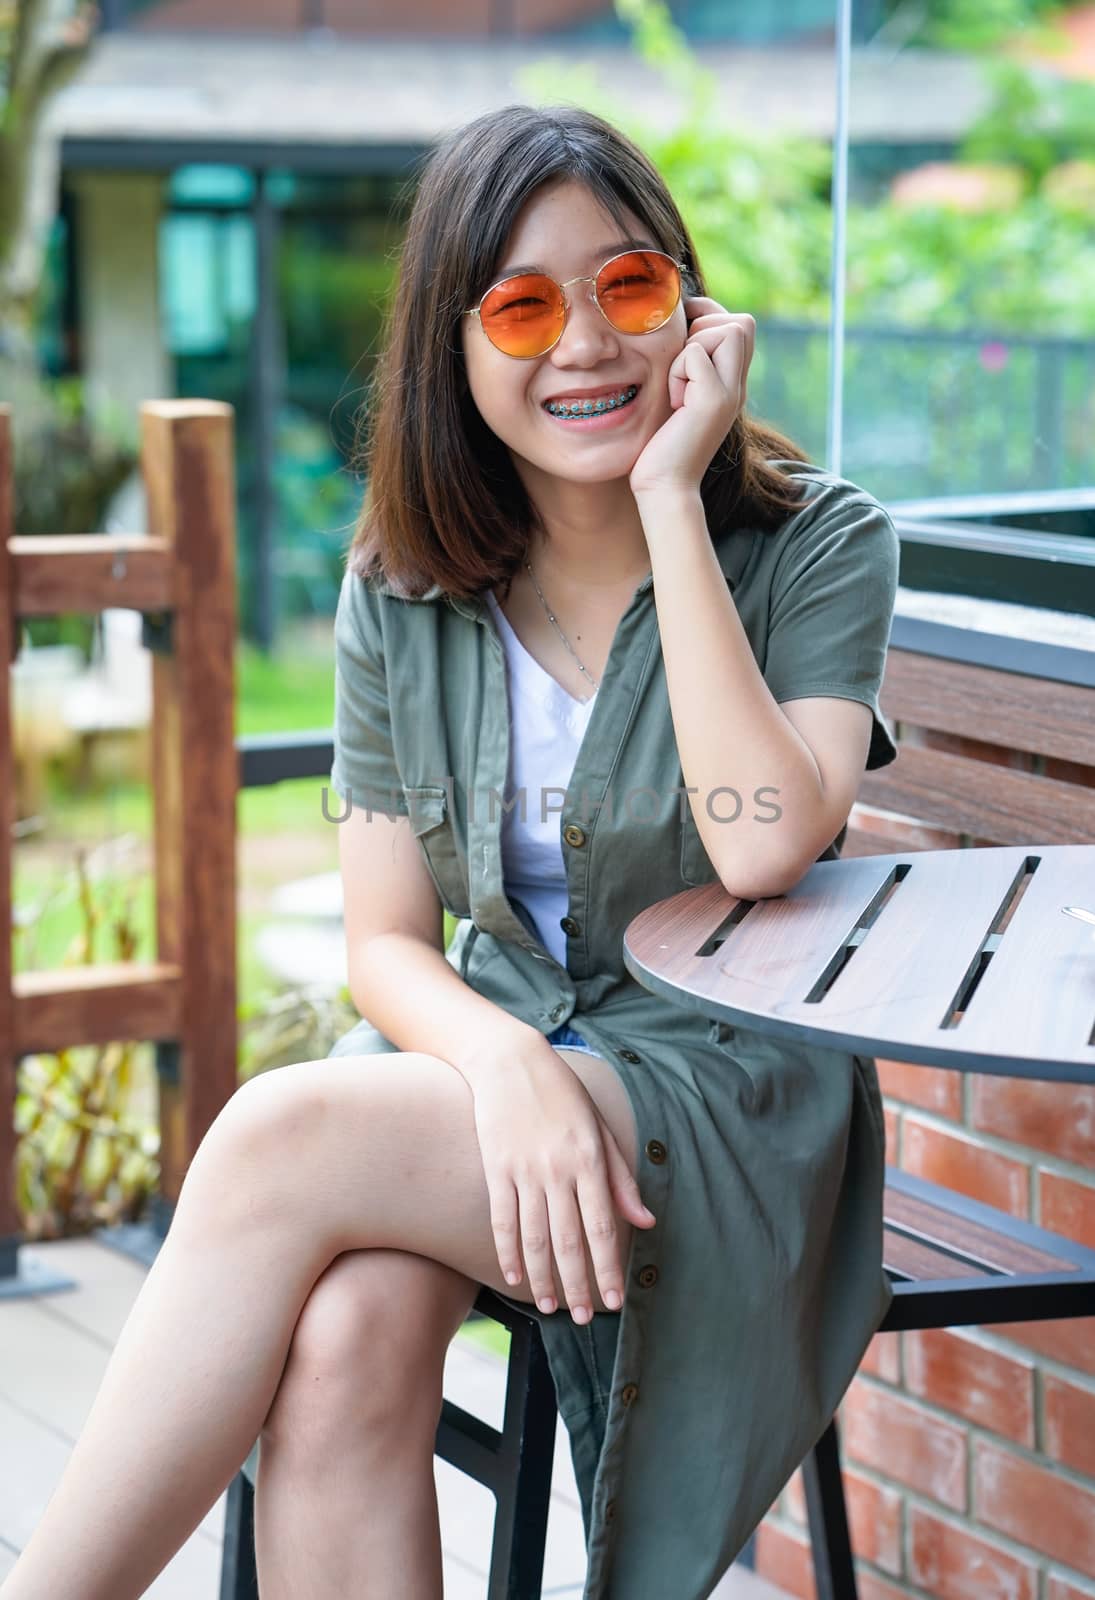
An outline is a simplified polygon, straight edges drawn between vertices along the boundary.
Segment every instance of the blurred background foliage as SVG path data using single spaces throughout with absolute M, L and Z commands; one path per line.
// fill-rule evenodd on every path
M 888 0 L 886 10 L 894 16 L 914 15 L 915 25 L 906 42 L 913 44 L 960 51 L 968 51 L 988 48 L 1022 29 L 1041 24 L 1048 25 L 1063 8 L 1059 0 L 922 0 L 913 8 L 903 0 Z
M 1095 333 L 1095 233 L 1091 199 L 1095 188 L 1095 82 L 1059 78 L 1015 60 L 988 56 L 983 63 L 990 99 L 956 148 L 952 165 L 983 164 L 1019 174 L 1018 193 L 1005 201 L 986 183 L 983 206 L 962 210 L 962 191 L 917 203 L 902 203 L 889 192 L 848 202 L 846 320 L 945 329 L 977 326 L 994 332 Z M 673 192 L 692 234 L 713 296 L 728 306 L 747 307 L 758 317 L 829 321 L 832 150 L 826 141 L 756 132 L 735 123 L 718 85 L 661 0 L 615 0 L 616 13 L 631 27 L 634 49 L 678 90 L 680 115 L 668 132 L 654 126 L 634 104 L 617 101 L 591 65 L 551 60 L 524 71 L 521 88 L 533 102 L 576 101 L 614 120 L 652 157 Z M 983 48 L 1031 21 L 1046 22 L 1065 8 L 1031 0 L 929 0 L 917 42 L 948 48 Z

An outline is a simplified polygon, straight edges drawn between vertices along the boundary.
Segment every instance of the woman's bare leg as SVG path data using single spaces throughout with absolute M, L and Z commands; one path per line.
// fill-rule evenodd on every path
M 367 1573 L 371 1594 L 400 1596 L 402 1600 L 442 1600 L 442 1553 L 434 1468 L 434 1444 L 441 1411 L 445 1352 L 478 1294 L 479 1284 L 441 1264 L 400 1250 L 355 1250 L 338 1256 L 314 1287 L 298 1321 L 283 1378 L 262 1432 L 255 1502 L 255 1540 L 261 1600 L 340 1600 L 362 1593 L 362 1575 Z
M 279 1068 L 243 1084 L 214 1122 L 191 1162 L 170 1230 L 133 1306 L 79 1439 L 42 1520 L 0 1591 L 6 1600 L 137 1600 L 219 1498 L 247 1455 L 274 1401 L 299 1313 L 322 1272 L 345 1250 L 394 1247 L 425 1255 L 515 1298 L 528 1299 L 527 1278 L 511 1290 L 499 1271 L 470 1090 L 452 1066 L 426 1053 L 394 1053 L 382 1056 L 331 1058 Z M 637 1141 L 630 1103 L 612 1068 L 598 1058 L 562 1051 L 584 1082 L 636 1174 Z M 621 1259 L 626 1269 L 632 1227 L 617 1216 Z M 605 1309 L 587 1248 L 587 1267 L 595 1311 Z M 553 1273 L 560 1315 L 569 1314 L 557 1273 Z M 356 1594 L 364 1600 L 368 1575 L 363 1573 Z

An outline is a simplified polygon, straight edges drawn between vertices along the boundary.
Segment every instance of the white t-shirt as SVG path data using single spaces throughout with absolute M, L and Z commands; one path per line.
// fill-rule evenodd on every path
M 517 805 L 502 817 L 502 858 L 505 893 L 511 902 L 519 902 L 528 912 L 545 947 L 562 966 L 566 967 L 566 936 L 559 923 L 567 913 L 567 891 L 561 840 L 561 821 L 565 811 L 565 793 L 596 698 L 595 690 L 585 702 L 575 699 L 524 648 L 490 589 L 486 593 L 505 652 L 509 698 L 510 756 L 505 799 L 508 803 L 524 789 L 524 806 Z

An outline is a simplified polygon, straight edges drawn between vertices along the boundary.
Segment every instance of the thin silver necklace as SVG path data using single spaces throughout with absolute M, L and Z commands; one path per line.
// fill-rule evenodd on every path
M 593 684 L 594 690 L 599 689 L 599 685 L 580 660 L 550 609 L 532 570 L 530 563 L 526 559 L 525 564 L 533 584 L 550 621 L 567 649 L 586 678 Z

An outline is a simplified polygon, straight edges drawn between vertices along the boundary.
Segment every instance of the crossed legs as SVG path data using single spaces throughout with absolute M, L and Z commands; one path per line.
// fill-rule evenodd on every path
M 402 1251 L 378 1249 L 341 1254 L 317 1282 L 298 1320 L 281 1384 L 262 1431 L 255 1501 L 255 1541 L 261 1600 L 334 1600 L 362 1593 L 362 1576 L 368 1575 L 370 1594 L 403 1596 L 407 1600 L 442 1600 L 442 1559 L 434 1469 L 434 1442 L 442 1404 L 442 1375 L 447 1346 L 475 1300 L 479 1284 L 436 1261 Z
M 0 1592 L 4 1600 L 137 1600 L 224 1491 L 265 1424 L 274 1443 L 272 1480 L 259 1482 L 260 1555 L 277 1569 L 288 1559 L 273 1506 L 261 1507 L 262 1494 L 289 1495 L 276 1460 L 317 1471 L 316 1454 L 293 1455 L 281 1417 L 303 1414 L 303 1390 L 317 1389 L 311 1327 L 338 1278 L 306 1321 L 301 1315 L 328 1268 L 347 1252 L 405 1251 L 450 1269 L 449 1294 L 431 1299 L 437 1317 L 432 1343 L 409 1342 L 406 1368 L 389 1354 L 416 1314 L 390 1299 L 388 1323 L 374 1287 L 365 1326 L 385 1329 L 388 1354 L 377 1372 L 365 1347 L 340 1393 L 329 1383 L 328 1420 L 353 1396 L 344 1425 L 333 1424 L 321 1449 L 347 1447 L 372 1478 L 348 1492 L 345 1474 L 333 1478 L 357 1524 L 397 1514 L 416 1540 L 429 1532 L 430 1547 L 421 1564 L 423 1600 L 439 1593 L 436 1506 L 421 1486 L 428 1411 L 436 1428 L 443 1349 L 473 1297 L 460 1278 L 527 1300 L 527 1284 L 505 1286 L 498 1266 L 470 1093 L 460 1074 L 434 1056 L 406 1053 L 301 1063 L 265 1074 L 240 1087 L 213 1124 L 191 1163 L 169 1232 L 119 1337 L 94 1404 L 44 1516 Z M 418 1476 L 407 1477 L 361 1439 L 372 1425 L 394 1436 L 382 1391 L 407 1395 L 420 1377 L 424 1393 L 416 1423 Z M 630 1103 L 612 1068 L 598 1058 L 562 1051 L 589 1091 L 636 1172 L 636 1133 Z M 356 1569 L 353 1592 L 361 1597 L 391 1593 L 389 1583 Z M 309 1600 L 345 1592 L 345 1583 L 310 1578 Z M 347 1523 L 336 1505 L 328 1519 L 334 1541 L 346 1538 Z M 622 1261 L 630 1249 L 630 1226 L 617 1217 Z M 605 1310 L 586 1251 L 595 1310 Z M 304 1510 L 292 1537 L 311 1541 Z M 566 1315 L 566 1299 L 556 1272 L 557 1315 Z M 353 1276 L 353 1253 L 339 1275 Z

